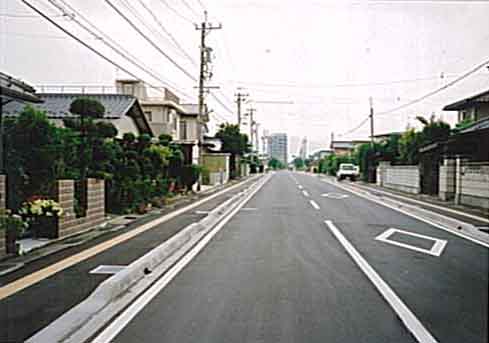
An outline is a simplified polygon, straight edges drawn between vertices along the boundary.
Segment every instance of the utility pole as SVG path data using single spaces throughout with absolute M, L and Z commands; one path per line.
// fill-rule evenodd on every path
M 254 138 L 255 136 L 255 142 L 258 156 L 259 154 L 259 137 L 258 135 L 259 131 L 259 127 L 260 125 L 257 121 L 255 124 L 255 129 L 254 134 L 255 134 Z
M 248 110 L 249 112 L 250 121 L 249 119 L 250 131 L 250 143 L 253 150 L 253 128 L 255 124 L 254 117 L 254 112 L 257 110 L 255 109 L 250 107 Z
M 207 11 L 204 11 L 204 20 L 199 27 L 197 24 L 195 29 L 201 31 L 200 54 L 200 64 L 199 83 L 198 87 L 199 91 L 198 97 L 199 117 L 200 121 L 204 115 L 205 107 L 205 101 L 204 97 L 205 89 L 205 81 L 210 79 L 212 77 L 212 73 L 208 70 L 208 66 L 211 61 L 211 55 L 212 49 L 206 46 L 205 40 L 207 35 L 213 30 L 222 29 L 222 25 L 215 26 L 208 22 L 208 18 Z
M 235 94 L 236 98 L 237 108 L 237 112 L 238 126 L 240 129 L 241 125 L 241 105 L 243 101 L 245 101 L 249 94 L 241 93 L 239 90 L 238 93 Z
M 372 149 L 374 146 L 374 116 L 373 101 L 372 97 L 369 97 L 370 111 L 370 116 L 369 114 L 370 120 L 370 129 L 371 143 Z

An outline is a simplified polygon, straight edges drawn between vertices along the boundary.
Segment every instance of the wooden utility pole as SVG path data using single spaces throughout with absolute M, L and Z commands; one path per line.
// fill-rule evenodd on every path
M 255 124 L 254 117 L 254 112 L 257 110 L 253 108 L 250 108 L 248 109 L 249 113 L 250 121 L 249 119 L 250 131 L 250 143 L 253 149 L 253 128 Z
M 241 125 L 242 118 L 241 115 L 241 107 L 243 100 L 244 102 L 249 95 L 250 94 L 245 94 L 238 91 L 239 92 L 235 94 L 236 98 L 237 108 L 237 112 L 238 126 L 240 129 Z
M 369 97 L 370 111 L 370 116 L 369 114 L 370 120 L 370 131 L 371 143 L 372 149 L 374 146 L 374 116 L 373 101 L 372 97 Z
M 204 11 L 204 20 L 199 27 L 197 24 L 195 29 L 201 31 L 200 54 L 200 62 L 199 83 L 198 87 L 199 91 L 198 98 L 199 115 L 199 119 L 203 118 L 205 107 L 204 99 L 205 85 L 205 81 L 209 79 L 212 75 L 208 72 L 207 67 L 211 60 L 210 56 L 212 49 L 208 48 L 205 41 L 207 35 L 213 30 L 222 29 L 222 25 L 214 26 L 207 21 L 207 11 Z

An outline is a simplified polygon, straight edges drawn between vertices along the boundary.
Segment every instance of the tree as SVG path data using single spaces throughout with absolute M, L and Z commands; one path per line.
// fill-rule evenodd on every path
M 402 164 L 413 165 L 419 163 L 419 149 L 423 144 L 423 138 L 421 133 L 417 132 L 413 129 L 409 129 L 400 136 L 399 143 L 399 159 Z
M 428 122 L 424 117 L 419 116 L 415 118 L 421 122 L 424 126 L 421 132 L 423 137 L 421 137 L 423 145 L 438 141 L 445 140 L 450 134 L 451 130 L 450 125 L 446 123 L 441 120 L 435 120 L 435 116 L 433 114 Z
M 83 97 L 74 100 L 70 106 L 70 113 L 75 114 L 79 116 L 79 122 L 77 126 L 75 121 L 71 121 L 75 127 L 78 126 L 80 133 L 80 148 L 79 152 L 80 164 L 80 181 L 83 183 L 86 178 L 89 163 L 92 159 L 94 144 L 93 133 L 94 119 L 102 118 L 105 112 L 104 106 L 96 100 Z
M 275 170 L 280 169 L 284 169 L 285 167 L 285 166 L 282 162 L 275 158 L 273 158 L 269 160 L 268 165 L 271 169 Z
M 237 176 L 236 169 L 236 156 L 242 156 L 251 151 L 248 141 L 248 135 L 240 133 L 239 125 L 236 125 L 227 123 L 221 125 L 218 132 L 216 133 L 215 137 L 221 139 L 222 143 L 221 151 L 231 154 L 230 159 L 230 173 L 233 178 Z
M 305 167 L 305 163 L 303 159 L 299 157 L 295 157 L 293 161 L 294 167 L 299 170 L 304 169 Z

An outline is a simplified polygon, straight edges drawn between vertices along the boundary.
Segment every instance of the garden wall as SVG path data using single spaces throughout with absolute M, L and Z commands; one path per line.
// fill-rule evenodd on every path
M 451 159 L 445 159 L 443 165 L 439 169 L 439 195 L 440 199 L 446 201 L 454 199 L 456 188 L 456 169 L 455 160 Z
M 401 166 L 393 166 L 389 164 L 384 163 L 378 167 L 377 172 L 378 176 L 377 180 L 377 184 L 384 187 L 393 189 L 409 193 L 419 194 L 421 189 L 420 184 L 420 174 L 419 169 L 417 165 Z
M 456 202 L 460 204 L 486 209 L 489 209 L 489 162 L 476 163 L 464 162 L 466 163 L 461 163 L 457 169 L 459 172 L 457 176 Z
M 85 217 L 76 218 L 74 208 L 75 184 L 74 180 L 57 180 L 57 187 L 56 198 L 65 213 L 59 220 L 58 226 L 60 238 L 79 233 L 97 225 L 103 222 L 105 217 L 105 184 L 103 180 L 91 179 L 87 179 L 87 209 Z

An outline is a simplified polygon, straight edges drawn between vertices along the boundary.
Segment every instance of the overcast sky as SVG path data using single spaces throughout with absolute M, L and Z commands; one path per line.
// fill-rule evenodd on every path
M 307 136 L 316 148 L 328 144 L 332 131 L 337 139 L 368 138 L 369 132 L 368 123 L 352 133 L 340 136 L 358 125 L 369 113 L 369 97 L 373 96 L 374 112 L 381 113 L 404 104 L 440 87 L 489 58 L 489 3 L 484 1 L 368 1 L 260 0 L 254 1 L 218 0 L 129 0 L 132 9 L 123 6 L 126 0 L 110 0 L 134 21 L 138 15 L 150 28 L 141 27 L 158 45 L 162 50 L 192 75 L 198 76 L 199 36 L 192 23 L 202 21 L 203 4 L 209 12 L 210 21 L 214 24 L 222 23 L 223 29 L 210 32 L 207 42 L 214 50 L 214 78 L 209 84 L 222 87 L 216 94 L 230 109 L 235 110 L 234 95 L 238 86 L 255 102 L 248 105 L 257 109 L 256 118 L 268 132 L 285 132 L 292 136 Z M 0 0 L 0 70 L 36 85 L 113 85 L 115 78 L 129 77 L 67 36 L 36 14 L 19 0 Z M 99 40 L 65 17 L 47 0 L 29 0 L 59 23 L 124 67 L 155 86 L 168 82 L 191 97 L 184 100 L 196 102 L 196 84 L 143 39 L 103 0 L 52 0 L 59 4 L 69 4 L 159 75 L 157 80 L 133 66 L 108 48 Z M 375 118 L 375 133 L 404 130 L 408 124 L 415 125 L 414 116 L 421 115 L 429 117 L 432 113 L 453 124 L 456 114 L 440 111 L 444 105 L 489 88 L 489 70 L 484 68 L 469 77 L 420 103 Z M 154 21 L 141 2 L 152 11 L 193 60 L 188 59 Z M 236 121 L 236 116 L 209 98 L 209 102 L 218 116 L 212 119 Z M 263 101 L 288 101 L 294 104 L 264 104 Z

